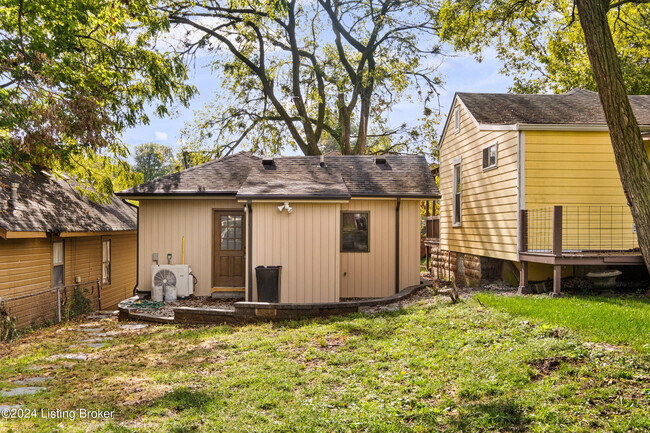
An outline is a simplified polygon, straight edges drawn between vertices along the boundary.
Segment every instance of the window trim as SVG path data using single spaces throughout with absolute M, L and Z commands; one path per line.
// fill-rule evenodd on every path
M 52 268 L 52 277 L 51 279 L 52 283 L 52 287 L 60 287 L 65 286 L 65 240 L 61 239 L 52 240 L 51 258 Z M 58 243 L 62 244 L 62 255 L 63 261 L 59 264 L 54 264 L 54 245 Z M 61 284 L 56 284 L 54 280 L 54 267 L 62 267 L 62 274 L 63 280 Z
M 454 115 L 453 113 L 454 119 L 454 131 L 456 134 L 460 132 L 460 107 L 461 106 L 457 105 L 454 110 Z
M 453 160 L 452 167 L 452 227 L 462 227 L 462 157 L 458 157 Z M 457 208 L 456 199 L 456 194 L 460 197 L 458 205 L 461 209 L 458 209 L 458 220 L 456 220 L 456 212 Z M 457 179 L 456 175 L 456 167 L 460 168 L 459 169 L 459 175 Z
M 482 171 L 489 171 L 498 168 L 498 140 L 482 147 L 481 151 L 482 159 L 481 157 L 482 163 Z M 494 147 L 495 149 L 495 163 L 492 165 L 485 166 L 484 151 L 491 148 Z M 488 164 L 489 162 L 489 152 L 488 154 Z
M 371 249 L 370 240 L 370 226 L 371 212 L 368 210 L 346 210 L 340 210 L 340 253 L 370 253 Z M 368 234 L 367 249 L 366 251 L 350 251 L 344 250 L 343 243 L 343 214 L 357 214 L 360 213 L 367 213 L 367 230 Z
M 102 256 L 101 260 L 102 268 L 101 267 L 102 274 L 101 278 L 102 286 L 110 286 L 112 283 L 112 238 L 101 238 L 101 252 Z M 109 255 L 107 261 L 104 260 L 104 242 L 108 242 L 109 247 L 108 251 Z M 104 264 L 108 262 L 108 279 L 105 278 L 104 273 Z

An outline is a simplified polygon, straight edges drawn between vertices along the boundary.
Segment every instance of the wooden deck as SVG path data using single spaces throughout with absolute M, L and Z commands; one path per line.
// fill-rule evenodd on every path
M 567 227 L 566 221 L 563 222 L 563 206 L 553 206 L 548 235 L 546 237 L 550 243 L 547 248 L 541 248 L 537 250 L 529 250 L 529 216 L 527 210 L 520 210 L 520 245 L 519 258 L 521 264 L 519 294 L 526 294 L 533 293 L 528 286 L 528 262 L 553 265 L 553 291 L 550 295 L 556 297 L 563 296 L 561 289 L 561 266 L 566 265 L 643 265 L 644 261 L 639 248 L 633 248 L 617 250 L 611 249 L 590 249 L 593 243 L 588 240 L 586 248 L 580 248 L 573 239 L 570 246 L 563 245 L 563 228 Z M 602 230 L 598 225 L 595 230 Z

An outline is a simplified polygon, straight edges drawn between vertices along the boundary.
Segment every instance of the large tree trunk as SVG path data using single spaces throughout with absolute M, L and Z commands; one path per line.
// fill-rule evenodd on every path
M 628 99 L 619 60 L 610 30 L 607 15 L 610 0 L 575 0 L 581 25 L 585 36 L 587 50 L 608 126 L 617 166 L 621 180 L 636 227 L 639 245 L 647 267 L 650 272 L 650 162 L 644 148 L 640 130 Z

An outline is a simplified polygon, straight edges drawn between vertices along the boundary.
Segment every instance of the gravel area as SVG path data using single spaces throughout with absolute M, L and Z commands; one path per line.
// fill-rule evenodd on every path
M 234 311 L 234 303 L 242 299 L 214 299 L 210 297 L 194 297 L 188 299 L 178 300 L 173 302 L 161 303 L 153 303 L 149 301 L 145 301 L 141 307 L 138 302 L 129 304 L 128 308 L 133 312 L 142 313 L 158 317 L 168 317 L 172 318 L 174 316 L 173 309 L 181 307 L 215 309 L 221 309 Z

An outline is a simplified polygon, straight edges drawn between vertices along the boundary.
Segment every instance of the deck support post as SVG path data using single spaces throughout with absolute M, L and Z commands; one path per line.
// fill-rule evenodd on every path
M 553 265 L 553 291 L 550 295 L 550 297 L 562 297 L 565 295 L 561 291 L 561 271 L 562 265 Z
M 552 233 L 552 254 L 556 257 L 562 257 L 563 246 L 562 243 L 562 227 L 563 211 L 562 206 L 553 206 Z M 561 297 L 565 295 L 561 291 L 561 265 L 554 264 L 553 269 L 553 292 L 549 295 L 552 297 Z
M 520 280 L 518 290 L 518 295 L 523 295 L 532 294 L 533 290 L 528 286 L 528 262 L 524 261 L 520 261 Z
M 527 210 L 521 208 L 519 218 L 519 248 L 520 252 L 528 252 L 528 215 Z M 520 260 L 520 274 L 518 292 L 519 295 L 531 294 L 533 293 L 532 289 L 528 285 L 528 262 Z

